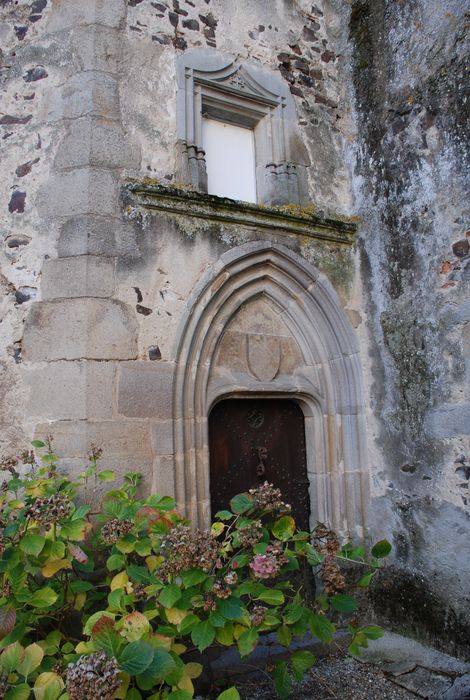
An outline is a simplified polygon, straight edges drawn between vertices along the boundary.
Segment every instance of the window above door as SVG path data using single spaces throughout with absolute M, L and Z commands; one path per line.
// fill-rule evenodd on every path
M 185 52 L 178 60 L 178 94 L 177 109 L 179 160 L 177 178 L 199 191 L 240 200 L 265 204 L 305 203 L 306 199 L 306 168 L 309 164 L 307 152 L 296 130 L 295 108 L 289 89 L 280 76 L 257 67 L 236 62 L 232 57 L 204 49 Z

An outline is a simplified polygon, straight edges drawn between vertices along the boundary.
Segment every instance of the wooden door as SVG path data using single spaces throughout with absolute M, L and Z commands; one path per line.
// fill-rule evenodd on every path
M 267 480 L 281 490 L 284 501 L 290 504 L 298 528 L 309 530 L 310 508 L 306 459 L 304 416 L 298 404 L 291 400 L 283 399 L 229 399 L 221 402 L 214 407 L 209 418 L 210 482 L 212 515 L 228 506 L 230 499 L 235 495 Z

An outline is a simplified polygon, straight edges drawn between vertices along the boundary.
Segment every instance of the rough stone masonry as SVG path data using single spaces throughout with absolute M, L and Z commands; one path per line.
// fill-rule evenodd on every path
M 104 448 L 104 462 L 123 472 L 130 468 L 144 471 L 146 488 L 176 495 L 179 505 L 204 522 L 209 508 L 207 417 L 213 403 L 227 395 L 297 397 L 304 409 L 312 512 L 352 538 L 387 536 L 394 544 L 393 564 L 371 594 L 376 617 L 456 654 L 469 655 L 470 549 L 470 339 L 468 175 L 468 17 L 462 0 L 251 0 L 79 0 L 0 0 L 1 143 L 0 366 L 0 452 L 3 457 L 25 448 L 32 437 L 52 434 L 66 469 L 79 469 L 92 441 Z M 179 124 L 202 115 L 197 99 L 212 110 L 224 100 L 268 135 L 259 152 L 273 154 L 260 176 L 268 194 L 256 205 L 219 200 L 204 193 L 204 156 L 194 135 L 182 137 Z M 285 142 L 272 136 L 285 114 Z M 264 361 L 255 365 L 249 347 L 259 347 Z

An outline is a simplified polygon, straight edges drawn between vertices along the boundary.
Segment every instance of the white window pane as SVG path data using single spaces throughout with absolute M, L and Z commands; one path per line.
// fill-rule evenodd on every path
M 249 202 L 256 202 L 255 156 L 254 147 L 254 134 L 252 130 L 211 119 L 203 118 L 203 145 L 205 152 L 208 180 L 208 193 Z

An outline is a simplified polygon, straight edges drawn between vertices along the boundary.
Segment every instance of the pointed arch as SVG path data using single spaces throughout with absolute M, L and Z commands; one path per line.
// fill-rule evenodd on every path
M 178 505 L 195 522 L 207 524 L 210 514 L 208 435 L 208 414 L 214 402 L 228 396 L 264 395 L 296 398 L 305 414 L 312 519 L 327 522 L 342 533 L 362 535 L 367 474 L 363 401 L 358 341 L 333 288 L 325 276 L 291 250 L 273 243 L 253 242 L 224 253 L 218 262 L 202 279 L 193 293 L 180 326 L 177 343 L 174 393 L 175 445 L 175 488 Z M 294 372 L 263 382 L 248 374 L 220 376 L 215 369 L 215 357 L 224 331 L 243 305 L 259 297 L 265 299 L 274 307 L 300 348 L 303 361 Z

